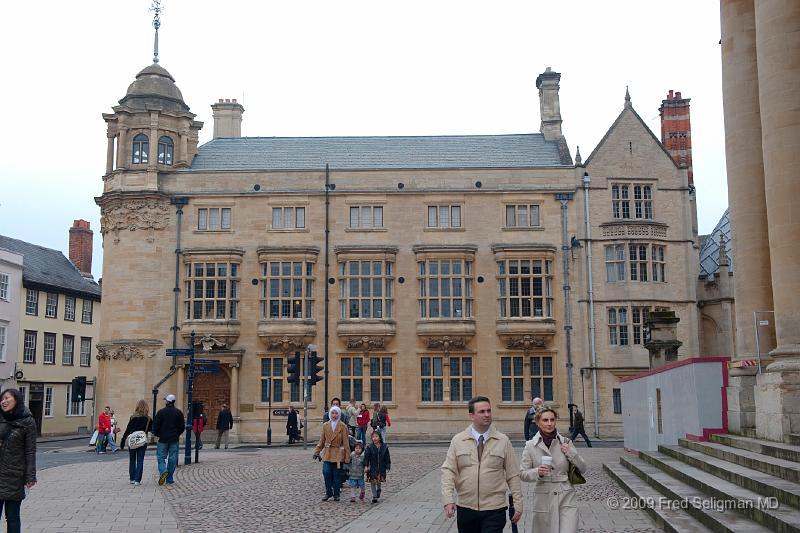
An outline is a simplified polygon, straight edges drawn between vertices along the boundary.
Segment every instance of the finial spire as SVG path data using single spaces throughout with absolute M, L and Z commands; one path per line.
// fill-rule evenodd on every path
M 576 165 L 580 165 L 582 162 L 581 153 L 580 155 L 580 150 L 579 146 L 576 146 L 576 152 L 575 161 Z
M 152 24 L 155 30 L 154 45 L 154 54 L 153 63 L 159 63 L 158 54 L 158 31 L 161 24 L 160 20 L 160 16 L 163 11 L 163 9 L 160 4 L 161 4 L 161 0 L 152 0 L 151 6 L 149 10 L 154 12 L 154 16 Z
M 719 239 L 719 253 L 718 262 L 719 266 L 729 266 L 729 263 L 727 255 L 725 236 L 721 232 Z
M 632 107 L 630 94 L 629 91 L 628 87 L 626 84 L 625 105 L 624 103 L 625 108 L 630 108 Z

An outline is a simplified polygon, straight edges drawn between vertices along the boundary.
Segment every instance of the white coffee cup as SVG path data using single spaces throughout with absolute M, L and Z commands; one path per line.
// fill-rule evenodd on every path
M 552 470 L 552 457 L 550 456 L 543 456 L 542 459 L 542 465 L 547 467 L 549 469 L 547 470 Z

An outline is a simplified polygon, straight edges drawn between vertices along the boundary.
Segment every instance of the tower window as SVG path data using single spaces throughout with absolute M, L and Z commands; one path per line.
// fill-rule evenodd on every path
M 173 161 L 174 150 L 174 146 L 173 142 L 171 138 L 167 136 L 161 136 L 159 140 L 158 147 L 158 163 L 166 165 L 172 165 Z
M 134 137 L 133 143 L 132 162 L 134 164 L 145 164 L 148 162 L 149 142 L 147 135 L 143 134 L 139 134 Z

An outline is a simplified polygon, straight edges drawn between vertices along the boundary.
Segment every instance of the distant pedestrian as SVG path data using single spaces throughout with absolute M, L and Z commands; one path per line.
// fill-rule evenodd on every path
M 356 498 L 356 494 L 360 492 L 359 499 L 363 502 L 365 494 L 365 488 L 364 477 L 365 467 L 364 444 L 361 442 L 356 442 L 351 457 L 349 468 L 349 477 L 348 481 L 351 491 L 351 496 L 350 501 L 355 502 Z
M 16 389 L 10 388 L 3 391 L 0 397 L 0 455 L 0 517 L 5 511 L 8 533 L 19 533 L 21 529 L 20 507 L 25 495 L 25 489 L 31 489 L 36 483 L 36 448 L 37 428 L 31 412 L 25 407 L 21 393 Z
M 117 452 L 119 448 L 116 443 L 116 435 L 122 430 L 119 426 L 113 409 L 109 409 L 109 413 L 111 428 L 111 430 L 108 435 L 108 445 L 111 449 L 112 453 Z
M 330 402 L 330 407 L 337 406 L 340 410 L 340 419 L 346 426 L 348 421 L 346 411 L 342 410 L 341 401 L 338 397 L 334 397 Z M 323 415 L 323 422 L 327 422 L 330 420 L 329 415 L 329 409 L 326 409 Z
M 289 438 L 289 444 L 293 444 L 295 441 L 302 440 L 300 430 L 303 426 L 299 419 L 298 413 L 293 406 L 289 406 L 289 413 L 287 417 L 287 434 Z
M 218 433 L 215 448 L 219 449 L 221 441 L 224 441 L 224 448 L 228 450 L 228 444 L 229 432 L 233 426 L 233 417 L 231 412 L 229 409 L 227 404 L 223 404 L 218 414 L 216 426 Z
M 97 425 L 98 434 L 96 442 L 96 453 L 101 454 L 105 454 L 108 441 L 108 438 L 111 432 L 110 406 L 105 406 L 104 411 L 99 414 L 98 419 L 98 427 Z
M 370 483 L 372 495 L 372 504 L 377 503 L 381 496 L 382 488 L 382 483 L 386 482 L 387 475 L 391 468 L 391 460 L 388 446 L 383 442 L 382 435 L 379 431 L 373 431 L 371 435 L 372 442 L 368 445 L 365 452 L 364 467 L 367 479 Z
M 179 443 L 179 439 L 185 429 L 185 419 L 183 413 L 175 407 L 176 396 L 169 394 L 165 397 L 166 405 L 156 413 L 153 425 L 153 432 L 159 439 L 157 446 L 157 459 L 159 475 L 158 484 L 161 485 L 174 483 L 174 473 L 177 466 Z
M 381 437 L 382 443 L 384 440 L 384 432 L 386 425 L 386 415 L 382 411 L 381 405 L 379 403 L 375 403 L 373 407 L 373 412 L 372 417 L 370 421 L 370 426 L 372 427 L 373 431 L 377 431 L 381 433 Z
M 582 435 L 588 447 L 592 448 L 592 444 L 585 431 L 584 422 L 584 417 L 581 411 L 576 407 L 575 411 L 572 431 L 570 439 L 574 442 L 578 435 Z
M 192 421 L 192 429 L 195 439 L 195 446 L 198 450 L 203 448 L 202 437 L 202 432 L 204 431 L 207 421 L 207 417 L 203 411 L 204 407 L 202 402 L 198 402 L 195 404 L 196 412 L 192 413 L 193 420 Z
M 583 474 L 586 470 L 586 463 L 579 455 L 572 442 L 558 433 L 556 427 L 557 412 L 548 407 L 544 407 L 537 414 L 538 433 L 526 443 L 522 456 L 520 475 L 522 481 L 535 483 L 533 490 L 536 510 L 533 514 L 531 533 L 577 533 L 579 524 L 576 491 L 569 481 L 568 474 L 570 461 Z M 544 457 L 550 462 L 549 467 L 545 462 Z
M 389 416 L 388 409 L 384 404 L 381 408 L 381 413 L 385 420 L 385 425 L 383 426 L 382 435 L 383 442 L 386 443 L 387 441 L 388 430 L 391 426 L 391 422 Z
M 443 503 L 448 519 L 457 514 L 457 527 L 459 532 L 501 533 L 506 523 L 507 493 L 511 492 L 515 509 L 511 521 L 514 525 L 522 515 L 523 505 L 518 462 L 509 438 L 492 426 L 492 416 L 490 400 L 484 396 L 477 396 L 468 401 L 468 410 L 472 424 L 463 431 L 455 435 L 451 441 L 442 469 L 441 486 Z
M 531 407 L 526 412 L 524 423 L 524 433 L 526 441 L 532 439 L 534 435 L 538 432 L 538 428 L 535 422 L 535 416 L 537 411 L 543 407 L 544 403 L 542 399 L 536 396 L 532 401 Z
M 349 404 L 345 409 L 347 416 L 346 420 L 348 425 L 348 429 L 350 430 L 350 434 L 354 437 L 356 436 L 357 424 L 357 419 L 359 411 L 356 405 L 354 398 L 351 398 Z
M 134 413 L 130 418 L 122 437 L 120 448 L 123 449 L 128 445 L 129 453 L 129 473 L 130 483 L 136 486 L 141 484 L 143 472 L 143 464 L 147 448 L 147 434 L 152 428 L 152 420 L 149 415 L 149 410 L 145 399 L 140 399 L 137 403 Z M 134 437 L 140 437 L 144 432 L 144 443 L 137 439 L 138 442 L 133 447 L 127 442 L 129 437 L 136 432 L 138 434 Z
M 359 412 L 357 418 L 357 430 L 356 439 L 362 442 L 366 447 L 366 441 L 367 429 L 369 425 L 370 419 L 370 413 L 366 405 L 367 404 L 362 403 L 360 407 Z
M 325 483 L 326 495 L 321 501 L 326 501 L 332 497 L 339 502 L 342 482 L 342 464 L 350 462 L 349 435 L 345 424 L 340 420 L 340 408 L 334 405 L 329 410 L 329 421 L 324 423 L 320 439 L 314 450 L 313 457 L 323 462 L 322 470 Z

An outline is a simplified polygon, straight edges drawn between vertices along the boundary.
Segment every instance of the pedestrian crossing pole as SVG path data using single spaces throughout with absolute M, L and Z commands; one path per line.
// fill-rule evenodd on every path
M 316 350 L 316 345 L 307 345 L 307 346 L 304 352 L 303 373 L 302 385 L 303 389 L 304 414 L 303 431 L 303 450 L 307 449 L 308 413 L 308 402 L 310 394 L 311 380 L 310 357 L 311 350 Z

